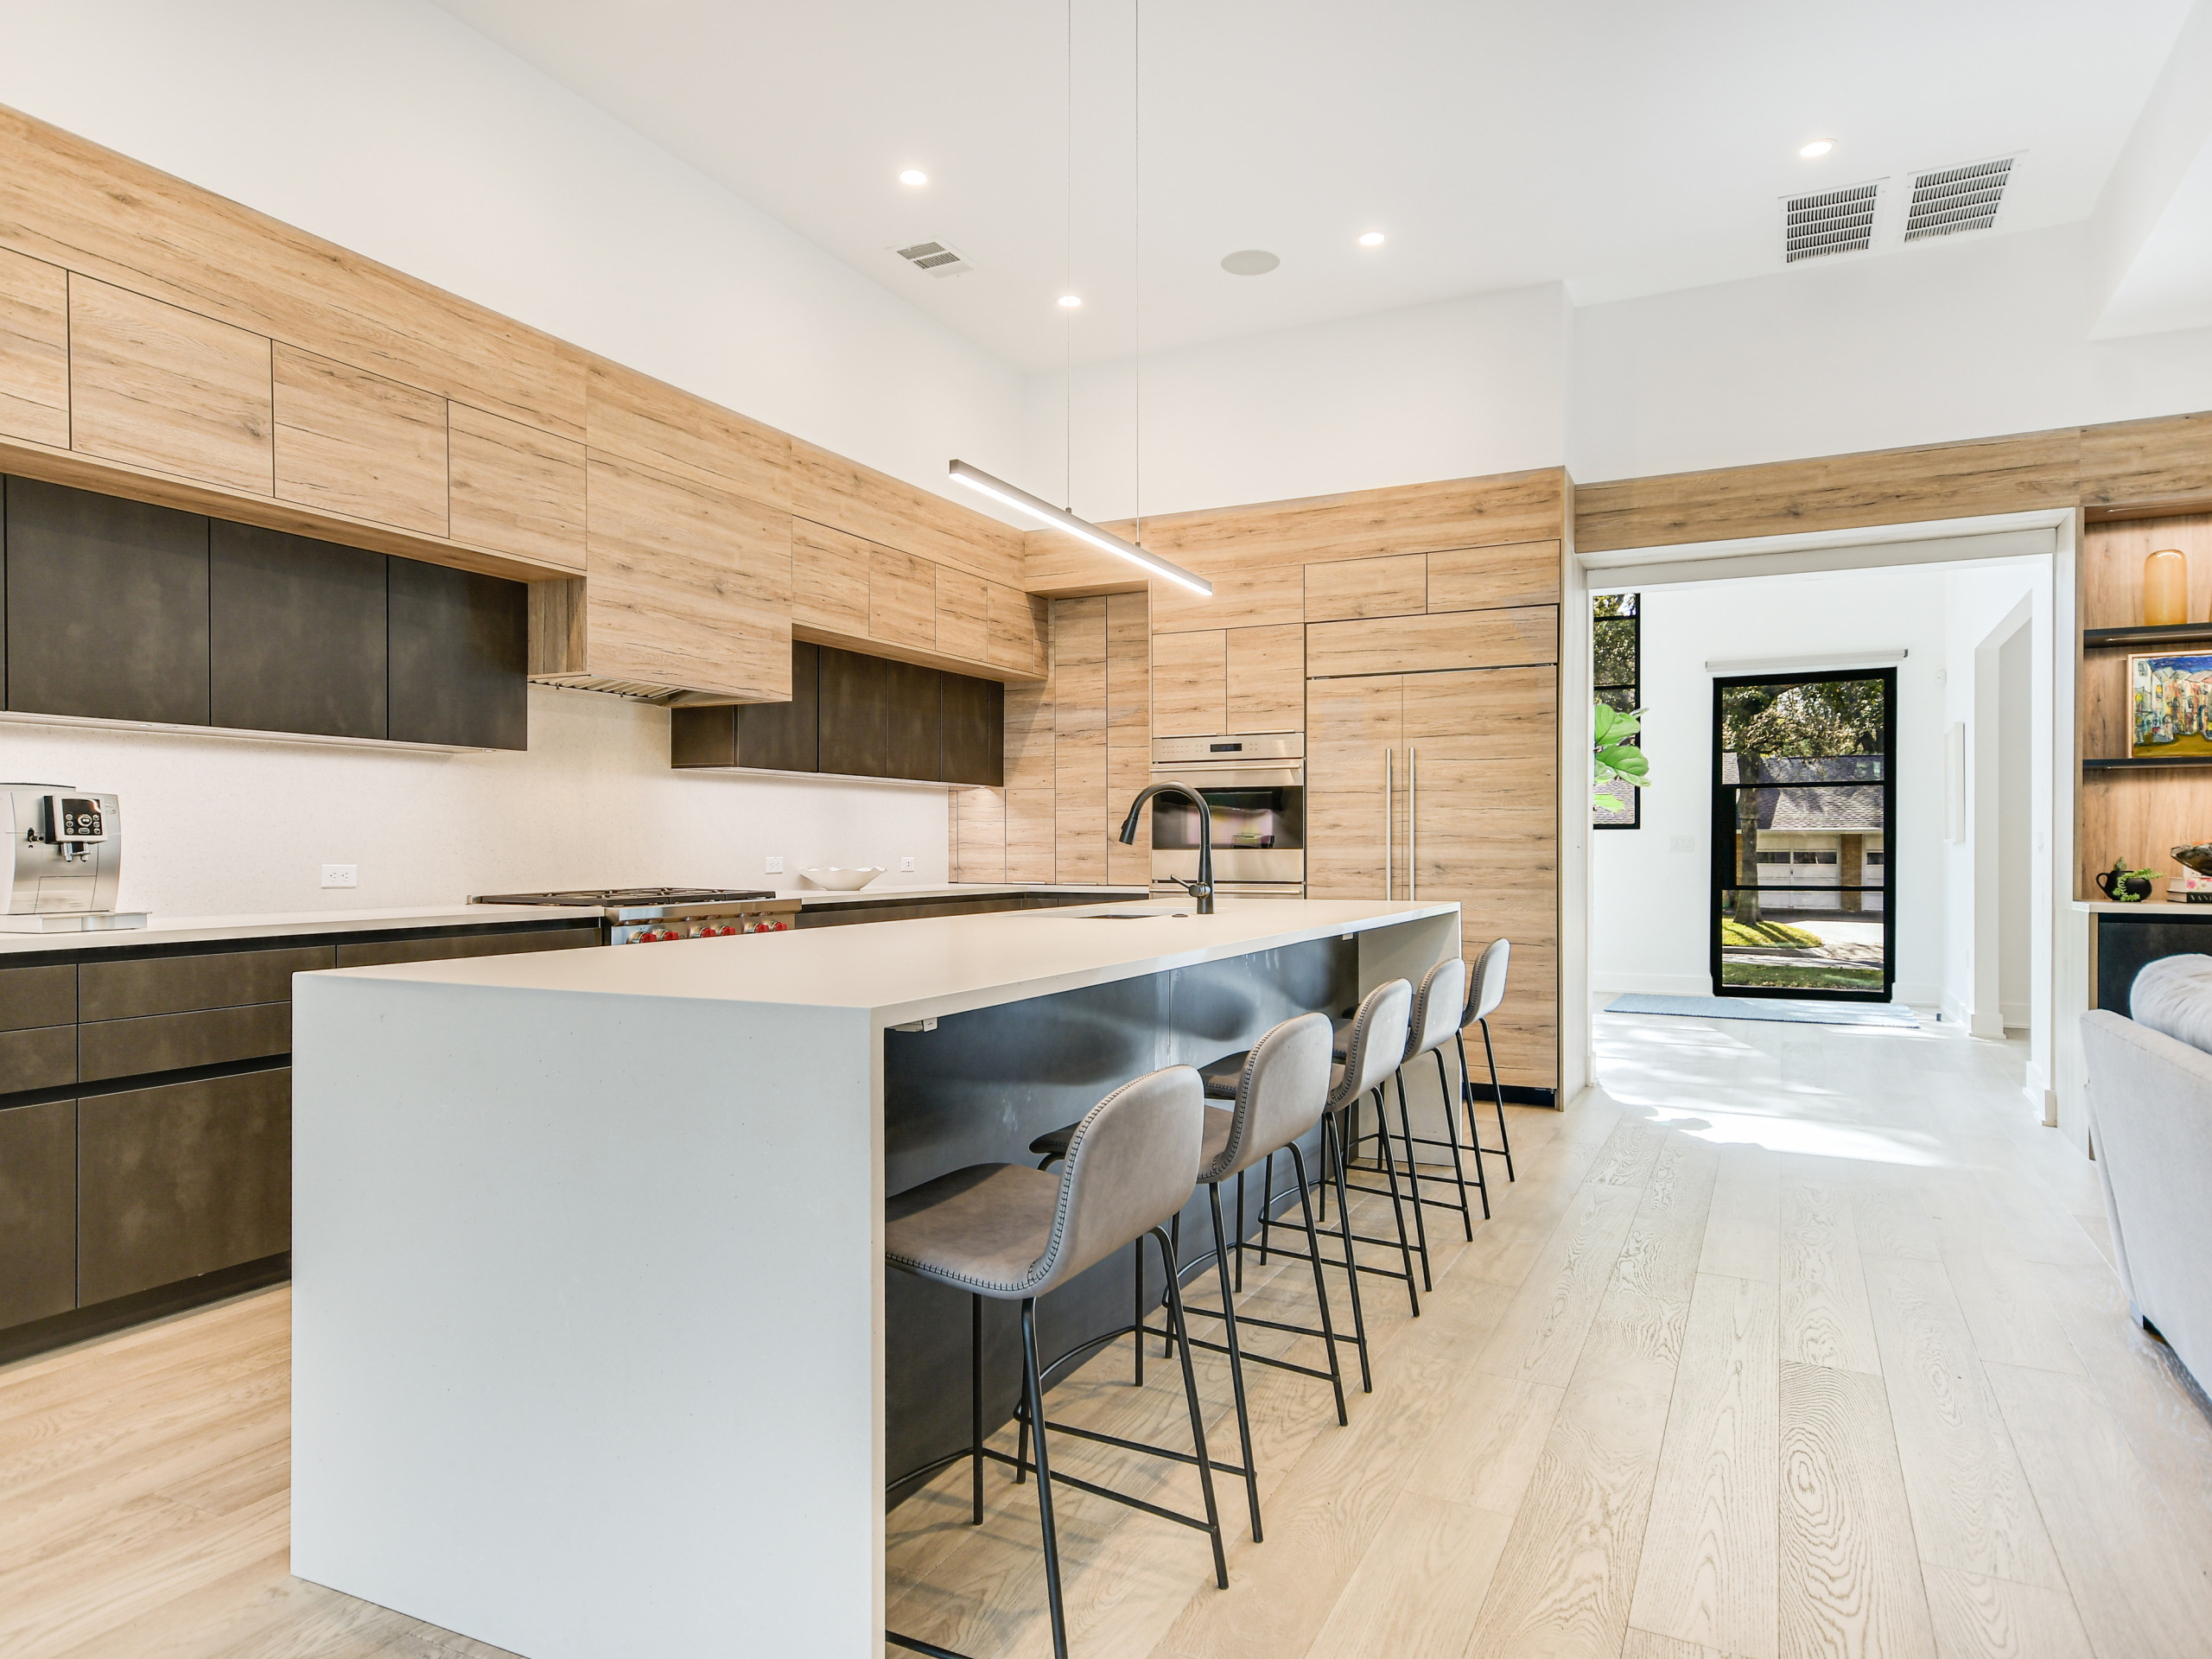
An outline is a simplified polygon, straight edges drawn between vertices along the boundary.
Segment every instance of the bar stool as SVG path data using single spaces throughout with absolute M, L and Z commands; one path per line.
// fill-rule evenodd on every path
M 1345 1120 L 1364 1097 L 1374 1096 L 1381 1110 L 1382 1089 L 1402 1053 L 1409 1021 L 1412 987 L 1399 978 L 1376 988 L 1360 1004 L 1349 1027 L 1346 1059 L 1332 1066 L 1332 1084 L 1324 1116 L 1323 1211 L 1330 1184 L 1336 1185 L 1338 1201 L 1338 1226 L 1319 1229 L 1318 1237 L 1343 1240 L 1344 1260 L 1324 1259 L 1325 1265 L 1345 1269 L 1354 1320 L 1354 1343 L 1360 1358 L 1363 1391 L 1372 1392 L 1371 1369 L 1358 1283 L 1361 1273 L 1402 1280 L 1406 1285 L 1414 1317 L 1420 1317 L 1419 1299 L 1395 1164 L 1387 1140 L 1382 1148 L 1388 1188 L 1362 1185 L 1348 1181 Z M 1350 1192 L 1358 1191 L 1391 1198 L 1396 1226 L 1396 1239 L 1354 1233 L 1350 1217 Z M 1263 1263 L 1272 1253 L 1302 1260 L 1306 1254 L 1272 1244 L 1271 1164 L 1268 1187 L 1263 1190 L 1259 1253 Z M 1397 1247 L 1402 1269 L 1394 1270 L 1357 1261 L 1356 1243 Z
M 1406 1053 L 1396 1075 L 1400 1122 L 1399 1138 L 1405 1146 L 1415 1205 L 1459 1211 L 1467 1240 L 1472 1239 L 1471 1211 L 1467 1200 L 1468 1181 L 1458 1138 L 1458 1122 L 1466 1097 L 1464 1076 L 1457 1100 L 1441 1048 L 1458 1039 L 1465 1006 L 1467 973 L 1465 961 L 1455 953 L 1430 967 L 1415 991 Z M 1404 1070 L 1425 1053 L 1433 1057 L 1439 1075 L 1440 1096 L 1445 1103 L 1446 1138 L 1415 1136 L 1411 1133 Z M 1458 1201 L 1423 1197 L 1419 1189 L 1416 1149 L 1421 1147 L 1449 1148 Z M 1469 1116 L 1470 1144 L 1475 1154 L 1474 1182 L 1486 1219 L 1491 1216 L 1479 1137 Z M 1424 1263 L 1424 1288 L 1428 1288 L 1425 1228 L 1418 1230 Z
M 1348 1421 L 1334 1328 L 1323 1274 L 1310 1185 L 1299 1140 L 1320 1122 L 1326 1105 L 1330 1077 L 1330 1026 L 1325 1015 L 1312 1013 L 1277 1024 L 1245 1055 L 1231 1109 L 1207 1108 L 1203 1163 L 1196 1181 L 1207 1189 L 1211 1214 L 1214 1263 L 1222 1303 L 1220 1309 L 1186 1304 L 1184 1313 L 1221 1319 L 1226 1343 L 1187 1337 L 1187 1344 L 1229 1357 L 1243 1464 L 1215 1465 L 1246 1481 L 1253 1541 L 1263 1538 L 1243 1372 L 1246 1359 L 1331 1383 L 1340 1427 Z M 1289 1152 L 1296 1176 L 1321 1324 L 1318 1329 L 1236 1313 L 1228 1263 L 1238 1241 L 1232 1240 L 1223 1214 L 1221 1185 L 1281 1150 Z M 1329 1363 L 1325 1370 L 1271 1356 L 1244 1352 L 1238 1334 L 1243 1324 L 1320 1338 Z M 1051 1159 L 1065 1155 L 1072 1126 L 1038 1137 L 1030 1148 Z M 1144 1325 L 1141 1283 L 1138 1346 L 1148 1332 L 1174 1345 L 1176 1332 Z M 1171 1239 L 1179 1231 L 1171 1222 Z
M 1227 1588 L 1226 1564 L 1173 1249 L 1165 1224 L 1189 1200 L 1204 1142 L 1204 1090 L 1194 1069 L 1176 1065 L 1140 1077 L 1108 1095 L 1075 1127 L 1059 1177 L 1020 1165 L 984 1163 L 953 1172 L 890 1199 L 885 1213 L 887 1265 L 969 1292 L 971 1298 L 971 1446 L 942 1462 L 971 1459 L 974 1524 L 982 1521 L 982 1465 L 986 1458 L 1013 1465 L 1018 1482 L 1030 1465 L 1027 1450 L 1012 1457 L 984 1444 L 981 1377 L 982 1299 L 1019 1301 L 1023 1356 L 1023 1397 L 1016 1416 L 1034 1430 L 1042 1541 L 1055 1659 L 1066 1659 L 1066 1631 L 1052 1489 L 1055 1481 L 1205 1532 L 1211 1539 L 1217 1586 Z M 1125 1245 L 1150 1236 L 1162 1254 L 1172 1330 L 1179 1340 L 1194 1455 L 1048 1422 L 1043 1409 L 1044 1376 L 1036 1345 L 1036 1300 Z M 1068 1433 L 1196 1465 L 1204 1498 L 1204 1521 L 1051 1469 L 1047 1433 Z M 965 1659 L 951 1650 L 887 1630 L 890 1643 L 938 1659 Z
M 1499 1007 L 1505 991 L 1510 954 L 1510 938 L 1500 937 L 1485 948 L 1475 964 L 1466 1007 L 1460 1024 L 1476 1023 L 1481 1027 L 1490 1071 L 1500 1146 L 1497 1148 L 1481 1147 L 1476 1122 L 1472 1088 L 1463 1039 L 1456 1033 L 1461 1071 L 1461 1093 L 1467 1114 L 1471 1141 L 1477 1144 L 1478 1163 L 1481 1152 L 1491 1152 L 1504 1157 L 1509 1182 L 1515 1179 L 1501 1087 L 1486 1015 Z

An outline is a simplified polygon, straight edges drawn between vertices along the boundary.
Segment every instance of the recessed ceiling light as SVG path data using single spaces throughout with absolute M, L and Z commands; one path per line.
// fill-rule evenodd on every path
M 1254 249 L 1234 251 L 1224 257 L 1220 263 L 1224 271 L 1239 276 L 1257 276 L 1274 271 L 1281 263 L 1279 257 L 1271 251 Z
M 1073 295 L 1064 295 L 1058 298 L 1058 303 L 1060 307 L 1071 309 L 1079 308 L 1082 303 L 1080 296 Z
M 928 182 L 927 174 L 917 168 L 907 168 L 899 175 L 900 183 L 912 187 L 918 187 L 925 185 Z
M 1378 231 L 1371 231 L 1360 235 L 1357 239 L 1359 245 L 1365 247 L 1376 247 L 1384 245 L 1385 235 Z
M 1832 151 L 1834 147 L 1834 141 L 1823 138 L 1812 141 L 1803 145 L 1798 152 L 1802 158 L 1815 159 L 1824 156 Z

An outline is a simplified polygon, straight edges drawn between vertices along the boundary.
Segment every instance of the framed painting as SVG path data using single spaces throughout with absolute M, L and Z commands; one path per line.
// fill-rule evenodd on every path
M 2169 759 L 2188 756 L 2212 756 L 2212 653 L 2133 654 L 2127 659 L 2131 714 L 2130 757 L 2139 759 Z

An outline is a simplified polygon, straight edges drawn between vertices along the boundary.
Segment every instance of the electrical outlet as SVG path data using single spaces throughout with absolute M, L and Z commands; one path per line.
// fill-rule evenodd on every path
M 326 863 L 321 866 L 321 886 L 324 888 L 354 888 L 358 887 L 358 865 L 352 863 Z
M 1684 835 L 1676 835 L 1670 837 L 1669 850 L 1674 853 L 1694 853 L 1696 848 L 1694 836 Z
M 784 859 L 779 856 L 770 856 L 766 859 L 765 874 L 779 874 L 784 873 Z
M 899 868 L 902 873 L 911 873 L 916 871 L 916 859 L 912 856 L 905 856 L 900 859 Z

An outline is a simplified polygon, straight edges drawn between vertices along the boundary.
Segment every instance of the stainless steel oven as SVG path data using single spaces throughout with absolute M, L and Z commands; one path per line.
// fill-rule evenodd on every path
M 1182 784 L 1198 791 L 1211 808 L 1215 891 L 1227 896 L 1303 897 L 1306 830 L 1302 734 L 1275 734 L 1154 740 L 1150 782 Z M 1197 878 L 1199 813 L 1185 801 L 1156 797 L 1152 804 L 1153 840 L 1152 877 L 1154 887 L 1177 892 L 1169 878 Z

